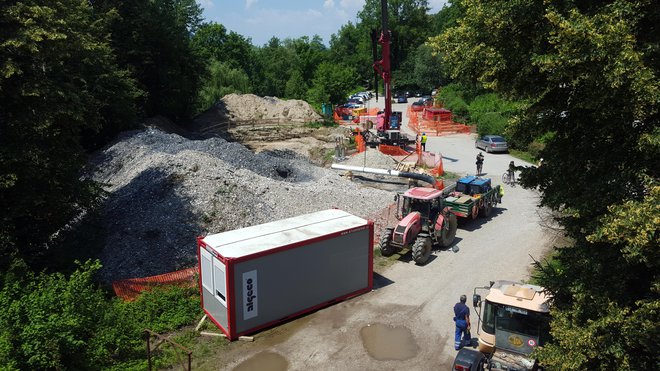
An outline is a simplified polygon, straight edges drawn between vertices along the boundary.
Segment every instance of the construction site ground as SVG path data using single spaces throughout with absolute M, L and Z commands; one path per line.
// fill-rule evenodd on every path
M 472 220 L 460 219 L 454 248 L 434 251 L 429 262 L 423 266 L 414 265 L 409 254 L 392 256 L 387 264 L 376 268 L 373 292 L 336 304 L 254 335 L 254 342 L 239 341 L 219 346 L 219 340 L 209 340 L 203 355 L 193 356 L 193 368 L 207 370 L 231 369 L 236 370 L 389 370 L 396 369 L 419 370 L 449 370 L 456 352 L 453 347 L 454 338 L 453 307 L 462 293 L 471 296 L 473 287 L 487 285 L 490 280 L 528 280 L 533 261 L 544 258 L 557 237 L 545 224 L 549 218 L 545 211 L 537 207 L 539 196 L 534 190 L 506 186 L 503 201 L 488 218 Z M 461 175 L 474 174 L 476 153 L 473 134 L 458 134 L 428 138 L 427 151 L 443 153 L 444 170 Z M 485 154 L 484 175 L 492 178 L 494 184 L 500 184 L 500 175 L 506 171 L 509 161 L 515 160 L 517 165 L 532 166 L 505 154 Z M 472 336 L 477 337 L 477 316 L 472 312 Z M 373 189 L 374 193 L 392 200 L 394 193 Z M 406 113 L 406 104 L 394 104 L 393 110 Z M 285 142 L 269 144 L 286 147 Z M 371 99 L 370 105 L 383 105 Z M 392 215 L 380 215 L 385 220 Z M 324 197 L 322 191 L 316 197 Z M 382 227 L 383 220 L 376 227 Z

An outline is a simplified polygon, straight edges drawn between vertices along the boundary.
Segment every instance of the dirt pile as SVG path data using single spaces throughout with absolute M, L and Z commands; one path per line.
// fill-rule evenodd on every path
M 230 94 L 223 97 L 221 100 L 228 114 L 229 120 L 288 120 L 298 122 L 316 121 L 322 118 L 307 102 L 300 100 L 282 100 L 275 97 L 261 97 L 251 94 Z
M 160 274 L 196 263 L 196 237 L 208 233 L 216 233 L 334 207 L 338 207 L 361 217 L 371 216 L 391 203 L 393 193 L 364 187 L 341 178 L 338 173 L 314 165 L 302 156 L 291 151 L 268 151 L 254 154 L 242 145 L 217 138 L 190 140 L 174 134 L 167 134 L 156 129 L 125 133 L 113 144 L 95 154 L 90 161 L 91 178 L 106 185 L 105 189 L 109 192 L 100 212 L 106 236 L 102 248 L 101 259 L 104 266 L 100 277 L 107 282 L 119 279 Z

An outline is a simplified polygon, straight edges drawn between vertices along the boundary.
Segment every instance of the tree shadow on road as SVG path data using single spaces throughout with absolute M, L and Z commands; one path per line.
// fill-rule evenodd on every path
M 459 228 L 466 231 L 471 232 L 477 230 L 481 228 L 483 224 L 488 223 L 491 219 L 496 217 L 508 209 L 499 207 L 493 208 L 489 217 L 477 217 L 476 219 L 466 218 L 459 218 Z

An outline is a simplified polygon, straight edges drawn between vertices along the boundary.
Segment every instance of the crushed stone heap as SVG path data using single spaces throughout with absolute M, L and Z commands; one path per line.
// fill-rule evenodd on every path
M 208 233 L 215 233 L 335 207 L 365 218 L 391 204 L 392 196 L 390 192 L 364 187 L 343 179 L 334 171 L 317 167 L 304 158 L 289 151 L 253 153 L 240 144 L 217 138 L 190 140 L 174 134 L 169 134 L 153 129 L 123 133 L 115 143 L 96 153 L 90 160 L 90 178 L 103 184 L 108 194 L 101 209 L 101 218 L 107 235 L 100 255 L 103 266 L 100 278 L 106 282 L 120 279 L 161 274 L 194 264 L 196 260 L 196 237 Z

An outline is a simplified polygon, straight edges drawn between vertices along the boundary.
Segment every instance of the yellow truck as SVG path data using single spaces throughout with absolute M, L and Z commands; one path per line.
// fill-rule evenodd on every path
M 542 370 L 537 361 L 529 357 L 530 353 L 537 347 L 543 345 L 549 338 L 549 298 L 542 287 L 534 285 L 502 280 L 503 281 L 491 281 L 490 286 L 474 288 L 473 299 L 473 306 L 479 321 L 478 332 L 477 350 L 462 348 L 455 358 L 453 370 L 459 371 L 494 370 L 522 371 Z M 483 302 L 477 290 L 489 290 Z

